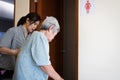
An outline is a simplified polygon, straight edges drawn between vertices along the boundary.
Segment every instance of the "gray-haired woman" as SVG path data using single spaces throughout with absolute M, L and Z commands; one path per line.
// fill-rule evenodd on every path
M 16 64 L 15 68 L 15 72 L 13 78 L 13 80 L 48 80 L 48 76 L 49 76 L 55 80 L 63 80 L 60 76 L 54 69 L 51 64 L 49 53 L 49 42 L 51 42 L 60 30 L 59 24 L 56 18 L 52 17 L 47 17 L 43 22 L 41 28 L 41 30 L 39 31 L 34 31 L 32 35 L 31 36 L 31 37 L 25 44 L 22 48 L 19 54 L 18 55 Z

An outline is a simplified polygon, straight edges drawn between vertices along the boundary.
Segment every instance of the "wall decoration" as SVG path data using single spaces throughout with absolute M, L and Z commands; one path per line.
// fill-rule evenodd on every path
M 95 6 L 94 2 L 96 1 L 92 0 L 81 0 L 80 3 L 80 15 L 84 15 L 93 14 L 95 13 Z

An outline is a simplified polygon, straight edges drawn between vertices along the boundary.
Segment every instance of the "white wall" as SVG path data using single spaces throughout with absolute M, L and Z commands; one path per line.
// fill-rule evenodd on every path
M 16 25 L 19 19 L 23 16 L 24 16 L 29 13 L 29 10 L 30 0 L 15 0 L 15 25 Z
M 120 80 L 120 4 L 119 6 L 120 0 L 95 0 L 95 10 L 94 14 L 82 15 L 80 15 L 80 4 L 79 6 L 79 72 L 79 80 Z M 81 0 L 79 0 L 79 5 L 80 3 L 80 1 Z

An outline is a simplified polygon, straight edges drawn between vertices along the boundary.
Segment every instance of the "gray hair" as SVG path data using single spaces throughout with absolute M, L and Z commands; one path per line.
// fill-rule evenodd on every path
M 43 21 L 41 26 L 41 30 L 47 30 L 51 27 L 50 26 L 54 25 L 53 30 L 54 31 L 58 31 L 59 32 L 60 31 L 60 27 L 58 22 L 56 18 L 51 16 L 48 17 L 48 15 L 44 21 Z

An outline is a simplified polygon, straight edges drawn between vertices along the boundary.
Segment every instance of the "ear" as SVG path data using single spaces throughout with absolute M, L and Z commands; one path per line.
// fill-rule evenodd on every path
M 51 25 L 48 30 L 51 31 L 53 30 L 54 26 L 55 25 Z
M 30 24 L 29 19 L 28 17 L 26 20 L 26 24 L 30 25 L 28 24 Z

